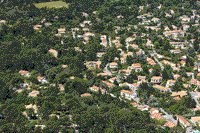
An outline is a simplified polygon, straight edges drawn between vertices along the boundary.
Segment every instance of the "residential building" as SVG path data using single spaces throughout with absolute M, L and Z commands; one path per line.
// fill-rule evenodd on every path
M 37 95 L 41 92 L 34 90 L 31 92 L 30 92 L 28 96 L 31 97 L 37 97 Z
M 123 70 L 119 70 L 119 74 L 126 76 L 130 75 L 132 70 L 126 69 L 121 69 Z
M 163 126 L 166 127 L 172 128 L 176 126 L 176 124 L 171 121 L 166 122 Z
M 19 72 L 22 76 L 27 77 L 29 78 L 31 75 L 28 71 L 24 70 L 20 70 Z
M 168 91 L 168 88 L 158 85 L 153 85 L 153 88 L 160 90 L 162 92 L 164 92 Z
M 134 63 L 129 67 L 127 68 L 131 70 L 134 69 L 136 72 L 144 70 L 141 68 L 141 64 L 139 63 Z
M 106 81 L 102 81 L 102 83 L 106 86 L 111 89 L 115 86 L 114 84 Z
M 44 83 L 48 83 L 48 81 L 43 77 L 38 76 L 37 78 L 39 82 Z
M 185 31 L 179 30 L 175 30 L 171 31 L 166 31 L 162 33 L 167 37 L 176 39 L 178 37 L 184 37 Z
M 162 77 L 158 76 L 154 76 L 151 78 L 151 82 L 154 83 L 161 83 L 162 81 Z
M 119 65 L 115 62 L 111 62 L 113 63 L 109 63 L 109 67 L 112 68 L 117 68 L 118 66 Z
M 138 81 L 146 81 L 147 80 L 147 76 L 138 76 Z
M 190 122 L 196 126 L 200 126 L 200 116 L 196 116 L 198 117 L 191 117 L 190 121 L 192 121 Z
M 151 116 L 151 118 L 158 120 L 163 120 L 164 118 L 161 114 L 157 113 L 152 113 Z
M 150 114 L 157 113 L 159 113 L 159 110 L 155 108 L 151 108 L 150 110 Z
M 185 91 L 179 91 L 177 92 L 172 92 L 171 96 L 174 97 L 178 97 L 176 96 L 183 97 L 187 96 L 187 92 Z
M 52 49 L 49 50 L 49 51 L 53 56 L 57 58 L 58 54 L 58 52 L 56 50 Z
M 58 30 L 58 34 L 64 34 L 66 30 L 64 27 L 63 28 L 59 28 Z
M 166 87 L 169 87 L 175 85 L 176 81 L 177 80 L 168 80 L 166 84 Z
M 126 98 L 129 99 L 134 99 L 136 97 L 136 93 L 135 93 L 131 91 L 125 90 L 121 90 L 121 96 Z
M 85 94 L 81 94 L 81 97 L 91 97 L 92 95 L 88 93 L 83 93 Z
M 190 123 L 184 118 L 180 115 L 176 115 L 177 119 L 178 121 L 179 119 L 180 124 L 185 128 L 189 127 L 190 125 Z
M 97 52 L 97 56 L 98 58 L 102 58 L 105 53 L 106 52 Z

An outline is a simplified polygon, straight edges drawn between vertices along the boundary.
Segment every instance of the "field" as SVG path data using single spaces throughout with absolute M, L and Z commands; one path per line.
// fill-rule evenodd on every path
M 68 7 L 68 4 L 64 2 L 60 1 L 56 1 L 54 2 L 48 2 L 36 4 L 34 5 L 38 8 L 42 8 L 44 7 L 51 8 L 55 8 Z

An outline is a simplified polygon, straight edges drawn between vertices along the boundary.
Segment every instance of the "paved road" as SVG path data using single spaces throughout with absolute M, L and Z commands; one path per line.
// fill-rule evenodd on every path
M 177 124 L 177 121 L 172 117 L 174 116 L 169 114 L 165 111 L 163 110 L 165 109 L 160 108 L 160 111 L 164 113 L 166 117 L 165 117 L 168 121 L 172 121 L 173 123 Z
M 198 106 L 199 105 L 200 106 L 199 102 L 196 96 L 198 95 L 198 92 L 188 92 L 191 94 L 192 98 L 193 99 L 194 99 Z
M 104 69 L 103 72 L 108 73 L 109 75 L 113 75 L 112 74 L 107 68 L 109 64 L 107 64 Z
M 109 45 L 111 48 L 111 40 L 110 35 L 108 39 L 109 41 Z
M 152 53 L 150 53 L 151 57 L 153 57 L 156 62 L 160 65 L 162 72 L 164 69 L 164 68 L 163 64 L 154 56 L 157 55 L 156 51 L 154 49 Z

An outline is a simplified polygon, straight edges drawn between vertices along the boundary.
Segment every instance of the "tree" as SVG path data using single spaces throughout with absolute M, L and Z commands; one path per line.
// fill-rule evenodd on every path
M 172 91 L 177 91 L 175 92 L 181 91 L 184 87 L 182 82 L 181 77 L 179 77 L 175 84 L 172 88 Z
M 166 65 L 164 68 L 163 72 L 162 73 L 163 78 L 166 80 L 173 78 L 172 77 L 172 71 L 173 71 L 170 65 Z
M 152 86 L 150 86 L 146 83 L 142 83 L 139 87 L 138 94 L 140 97 L 146 95 L 148 97 L 152 94 L 154 94 L 155 90 Z

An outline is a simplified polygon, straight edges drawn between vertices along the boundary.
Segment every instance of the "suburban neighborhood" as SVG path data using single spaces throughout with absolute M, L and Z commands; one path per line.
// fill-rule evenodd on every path
M 75 2 L 69 3 L 68 8 L 60 6 L 56 8 L 41 7 L 33 2 L 24 2 L 24 10 L 34 7 L 35 10 L 30 11 L 24 14 L 33 14 L 37 11 L 41 13 L 11 20 L 12 15 L 6 15 L 6 12 L 2 12 L 2 17 L 0 23 L 1 31 L 2 65 L 1 78 L 0 87 L 2 91 L 0 103 L 0 128 L 1 132 L 52 132 L 60 133 L 69 132 L 117 132 L 121 133 L 125 132 L 163 132 L 200 133 L 200 38 L 200 2 L 196 1 L 191 3 L 187 1 L 178 2 L 174 4 L 167 0 L 163 3 L 147 2 L 137 4 L 125 1 L 106 1 L 102 2 L 98 1 L 99 5 L 87 9 L 82 5 Z M 23 6 L 19 4 L 12 8 L 17 12 L 21 12 Z M 6 1 L 1 1 L 2 6 L 11 4 Z M 48 5 L 53 1 L 45 2 L 37 2 Z M 90 0 L 87 5 L 94 4 Z M 7 11 L 11 10 L 5 7 Z M 138 128 L 139 124 L 142 128 Z

